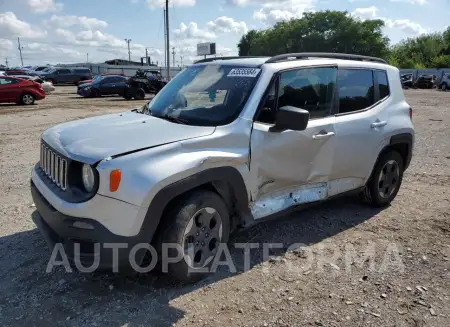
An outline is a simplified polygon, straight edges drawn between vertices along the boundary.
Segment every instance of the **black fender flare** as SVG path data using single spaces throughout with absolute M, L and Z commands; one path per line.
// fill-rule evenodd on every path
M 243 178 L 237 169 L 232 167 L 226 167 L 210 168 L 173 183 L 163 188 L 155 195 L 150 204 L 141 227 L 138 238 L 144 242 L 149 242 L 153 239 L 160 222 L 165 209 L 170 202 L 178 196 L 206 184 L 211 184 L 228 205 L 231 204 L 237 212 L 246 212 L 249 207 L 247 191 Z M 229 199 L 228 195 L 232 196 Z
M 408 168 L 412 158 L 413 142 L 413 135 L 410 133 L 403 133 L 391 136 L 389 146 L 387 147 L 399 144 L 406 144 L 407 148 L 406 159 L 404 163 L 405 167 L 404 166 L 405 171 Z

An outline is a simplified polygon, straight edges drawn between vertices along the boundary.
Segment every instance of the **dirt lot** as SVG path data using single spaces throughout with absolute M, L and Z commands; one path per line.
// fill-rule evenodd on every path
M 200 283 L 188 286 L 174 285 L 163 276 L 151 274 L 126 277 L 100 273 L 93 274 L 67 273 L 61 268 L 49 274 L 45 272 L 49 256 L 48 247 L 30 219 L 34 209 L 29 190 L 30 169 L 39 157 L 39 134 L 47 128 L 60 122 L 132 108 L 145 102 L 128 102 L 120 98 L 80 99 L 74 94 L 75 87 L 58 87 L 57 92 L 35 106 L 0 105 L 0 326 L 307 326 L 450 326 L 450 92 L 406 90 L 407 99 L 414 109 L 414 121 L 417 137 L 413 161 L 405 176 L 402 189 L 392 206 L 380 211 L 363 206 L 352 198 L 335 200 L 293 215 L 287 219 L 262 224 L 234 236 L 230 242 L 281 242 L 285 244 L 302 243 L 307 247 L 291 253 L 280 248 L 271 260 L 262 261 L 261 251 L 252 250 L 251 270 L 244 271 L 242 250 L 233 249 L 231 253 L 238 271 L 234 273 L 223 270 Z M 364 260 L 364 252 L 373 249 L 375 261 Z

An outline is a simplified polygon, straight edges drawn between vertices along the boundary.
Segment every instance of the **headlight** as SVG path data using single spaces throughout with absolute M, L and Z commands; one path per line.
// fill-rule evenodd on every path
M 93 170 L 90 165 L 86 164 L 83 164 L 82 169 L 82 177 L 83 185 L 87 192 L 89 192 L 89 193 L 93 191 L 95 186 L 95 175 Z

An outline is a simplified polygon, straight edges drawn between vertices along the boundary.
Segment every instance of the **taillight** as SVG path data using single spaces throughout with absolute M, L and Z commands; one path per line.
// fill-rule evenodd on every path
M 412 120 L 412 116 L 413 114 L 412 109 L 410 106 L 409 111 L 410 120 Z

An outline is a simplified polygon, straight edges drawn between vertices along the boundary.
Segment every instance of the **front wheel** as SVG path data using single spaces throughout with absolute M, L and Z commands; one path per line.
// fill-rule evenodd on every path
M 361 195 L 364 202 L 376 207 L 383 207 L 389 205 L 396 196 L 400 188 L 402 181 L 404 169 L 404 163 L 401 155 L 396 151 L 390 150 L 381 154 L 369 180 L 366 185 Z
M 447 84 L 446 83 L 442 83 L 441 88 L 442 91 L 446 91 L 447 89 Z
M 203 190 L 193 192 L 184 196 L 177 202 L 172 210 L 166 212 L 162 220 L 164 224 L 160 231 L 159 240 L 157 245 L 158 251 L 161 255 L 164 244 L 170 244 L 168 253 L 170 258 L 176 257 L 180 252 L 182 257 L 178 262 L 167 264 L 163 263 L 166 258 L 160 256 L 160 260 L 163 270 L 167 267 L 167 271 L 170 276 L 180 281 L 187 282 L 195 282 L 204 278 L 210 273 L 216 256 L 219 252 L 219 245 L 228 241 L 230 230 L 229 215 L 227 207 L 221 197 L 215 193 L 210 191 Z M 174 248 L 178 246 L 178 251 Z
M 135 91 L 134 98 L 137 100 L 143 100 L 145 97 L 145 93 L 144 89 L 140 88 L 139 88 Z

